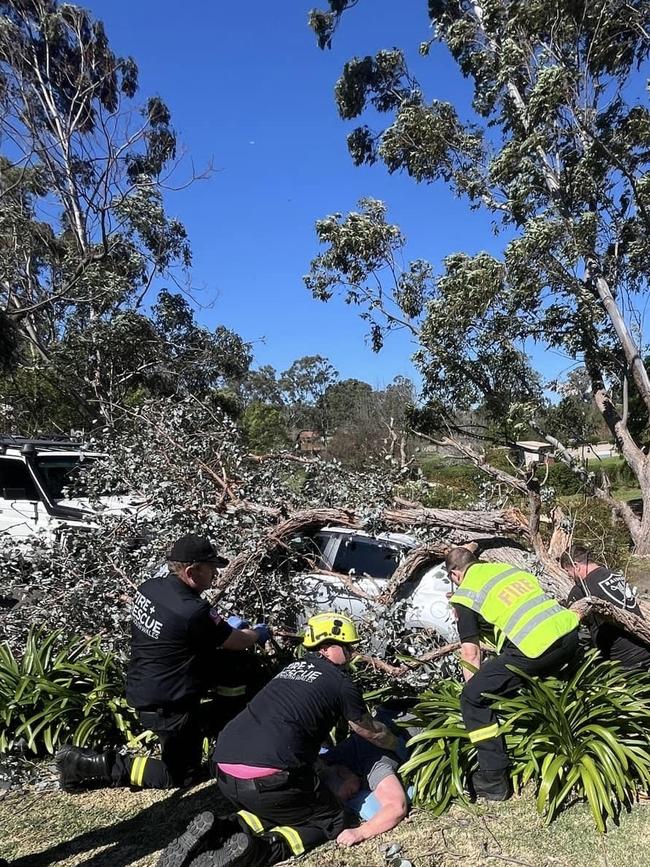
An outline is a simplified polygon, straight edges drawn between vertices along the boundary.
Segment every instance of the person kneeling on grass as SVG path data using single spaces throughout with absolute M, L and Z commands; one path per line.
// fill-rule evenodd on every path
M 268 627 L 262 622 L 252 629 L 239 617 L 224 619 L 201 595 L 210 588 L 214 575 L 229 562 L 219 554 L 207 538 L 190 533 L 176 540 L 169 553 L 168 568 L 139 586 L 132 605 L 131 643 L 126 685 L 126 699 L 137 710 L 143 729 L 155 733 L 161 749 L 160 759 L 144 756 L 131 756 L 109 751 L 102 752 L 66 744 L 56 752 L 61 788 L 68 791 L 104 785 L 165 789 L 192 785 L 204 778 L 202 763 L 204 737 L 216 734 L 243 706 L 247 693 L 253 694 L 265 680 L 254 655 L 245 653 L 256 644 L 265 644 L 270 638 Z M 204 701 L 213 687 L 217 692 L 215 701 Z
M 207 811 L 194 818 L 183 835 L 170 843 L 158 862 L 158 867 L 184 867 L 191 862 L 194 867 L 261 867 L 298 855 L 327 841 L 340 839 L 351 821 L 342 803 L 319 779 L 314 768 L 322 744 L 338 720 L 345 719 L 356 734 L 383 749 L 395 751 L 399 740 L 386 726 L 371 717 L 358 686 L 345 672 L 359 638 L 354 622 L 346 615 L 333 612 L 316 615 L 308 621 L 304 641 L 307 654 L 281 671 L 220 734 L 214 755 L 219 789 L 235 808 L 230 815 L 219 819 Z

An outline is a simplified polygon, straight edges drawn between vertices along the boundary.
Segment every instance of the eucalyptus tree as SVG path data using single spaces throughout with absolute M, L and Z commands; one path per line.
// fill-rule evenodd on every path
M 163 273 L 173 282 L 190 264 L 190 250 L 184 226 L 166 214 L 162 190 L 177 160 L 177 143 L 168 108 L 158 96 L 137 102 L 138 72 L 134 59 L 118 57 L 111 49 L 102 24 L 82 8 L 49 0 L 0 0 L 0 237 L 0 330 L 19 341 L 23 362 L 46 367 L 57 354 L 82 341 L 88 367 L 84 385 L 92 391 L 105 368 L 117 360 L 106 355 L 111 345 L 124 347 L 124 341 L 138 340 L 146 322 L 129 320 L 126 334 L 124 317 L 111 342 L 104 339 L 113 319 L 139 309 L 156 278 Z M 19 357 L 15 349 L 3 365 L 15 367 Z M 75 389 L 70 388 L 67 398 L 73 402 Z
M 152 397 L 174 397 L 179 400 L 191 395 L 221 407 L 236 418 L 242 410 L 240 391 L 252 358 L 250 346 L 237 334 L 221 325 L 211 330 L 197 323 L 193 309 L 182 294 L 162 290 L 148 314 L 130 307 L 116 310 L 110 317 L 98 317 L 90 329 L 71 317 L 64 338 L 52 345 L 48 361 L 36 365 L 24 364 L 0 377 L 0 393 L 4 402 L 12 407 L 12 428 L 21 433 L 47 432 L 83 428 L 87 431 L 106 424 L 113 426 L 123 424 L 129 412 Z
M 313 428 L 323 433 L 328 433 L 327 407 L 323 404 L 323 398 L 328 388 L 338 380 L 338 373 L 327 358 L 319 355 L 299 357 L 281 374 L 278 382 L 286 409 L 287 424 L 293 428 Z
M 387 329 L 402 326 L 413 330 L 427 393 L 441 411 L 460 410 L 484 401 L 505 418 L 519 417 L 536 402 L 521 344 L 530 340 L 580 361 L 587 370 L 595 403 L 642 490 L 645 514 L 641 519 L 603 487 L 593 489 L 626 522 L 638 553 L 650 553 L 650 459 L 629 430 L 625 402 L 614 399 L 629 383 L 641 402 L 646 419 L 650 411 L 650 377 L 643 356 L 642 307 L 650 264 L 650 112 L 640 97 L 650 44 L 650 4 L 642 0 L 428 0 L 433 36 L 419 45 L 421 55 L 436 54 L 438 41 L 444 44 L 474 88 L 473 115 L 465 120 L 445 99 L 427 97 L 409 70 L 406 52 L 397 48 L 347 62 L 334 91 L 340 116 L 347 121 L 368 114 L 387 117 L 380 130 L 362 122 L 348 135 L 348 147 L 356 165 L 382 163 L 389 172 L 403 171 L 420 184 L 442 180 L 474 207 L 487 209 L 507 234 L 503 254 L 451 252 L 438 275 L 428 262 L 419 260 L 398 268 L 404 241 L 398 227 L 387 223 L 383 203 L 364 201 L 358 213 L 329 216 L 317 224 L 318 237 L 328 248 L 314 260 L 306 285 L 323 300 L 341 289 L 349 302 L 361 304 L 378 348 Z M 311 12 L 310 21 L 322 49 L 328 46 L 345 13 L 359 0 L 329 0 L 328 8 Z

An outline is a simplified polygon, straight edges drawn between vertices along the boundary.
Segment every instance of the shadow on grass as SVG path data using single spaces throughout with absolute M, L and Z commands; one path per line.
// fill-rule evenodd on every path
M 133 816 L 120 822 L 90 830 L 38 853 L 21 856 L 11 862 L 11 867 L 47 867 L 88 852 L 88 858 L 81 863 L 86 867 L 124 867 L 157 851 L 166 847 L 171 840 L 183 831 L 191 818 L 203 809 L 210 809 L 218 813 L 229 812 L 230 807 L 220 794 L 216 784 L 196 790 L 173 790 L 165 799 L 155 802 Z

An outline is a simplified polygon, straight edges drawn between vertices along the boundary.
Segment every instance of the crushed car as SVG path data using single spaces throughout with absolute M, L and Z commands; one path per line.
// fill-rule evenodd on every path
M 381 597 L 399 564 L 419 543 L 414 537 L 406 534 L 386 532 L 375 535 L 346 527 L 331 526 L 323 528 L 307 540 L 299 540 L 300 547 L 306 552 L 311 544 L 311 559 L 317 571 L 301 573 L 296 582 L 306 617 L 320 610 L 339 610 L 361 619 L 367 619 L 369 612 L 380 607 L 379 601 L 375 606 L 372 600 Z M 405 630 L 433 630 L 444 640 L 450 642 L 459 640 L 454 616 L 449 602 L 452 586 L 443 562 L 430 567 L 426 567 L 403 584 L 391 606 Z M 363 594 L 359 595 L 351 589 L 350 581 Z M 341 575 L 347 576 L 349 581 L 342 581 Z M 390 616 L 391 612 L 388 608 L 384 616 Z M 374 611 L 374 616 L 381 616 L 381 612 Z

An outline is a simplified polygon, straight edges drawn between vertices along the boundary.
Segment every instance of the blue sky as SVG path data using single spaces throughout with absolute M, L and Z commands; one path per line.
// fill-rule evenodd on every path
M 307 25 L 307 14 L 317 0 L 245 0 L 239 3 L 157 0 L 85 0 L 84 4 L 104 21 L 112 48 L 121 55 L 132 55 L 139 66 L 142 97 L 158 93 L 170 108 L 179 140 L 188 154 L 177 178 L 180 182 L 193 164 L 198 171 L 212 162 L 215 171 L 210 179 L 168 196 L 168 210 L 185 223 L 192 243 L 194 295 L 202 305 L 197 317 L 207 325 L 225 324 L 253 343 L 256 365 L 272 364 L 280 371 L 301 355 L 327 355 L 341 375 L 383 385 L 399 374 L 417 378 L 409 358 L 414 348 L 404 333 L 391 336 L 381 354 L 374 354 L 364 340 L 365 328 L 355 311 L 339 300 L 324 304 L 313 300 L 301 281 L 318 249 L 313 222 L 328 213 L 349 211 L 363 195 L 387 201 L 390 221 L 398 223 L 408 238 L 408 256 L 427 258 L 437 266 L 444 255 L 459 250 L 471 253 L 497 245 L 488 215 L 470 211 L 465 201 L 454 198 L 444 185 L 419 186 L 405 176 L 389 176 L 381 166 L 354 168 L 345 146 L 347 128 L 336 113 L 332 89 L 346 59 L 397 46 L 410 49 L 411 68 L 429 96 L 451 100 L 463 115 L 468 112 L 472 92 L 443 47 L 435 47 L 429 58 L 418 58 L 417 47 L 429 34 L 425 0 L 396 5 L 394 0 L 369 0 L 347 14 L 331 51 L 320 52 Z M 570 367 L 570 361 L 546 358 L 544 372 L 550 375 Z

